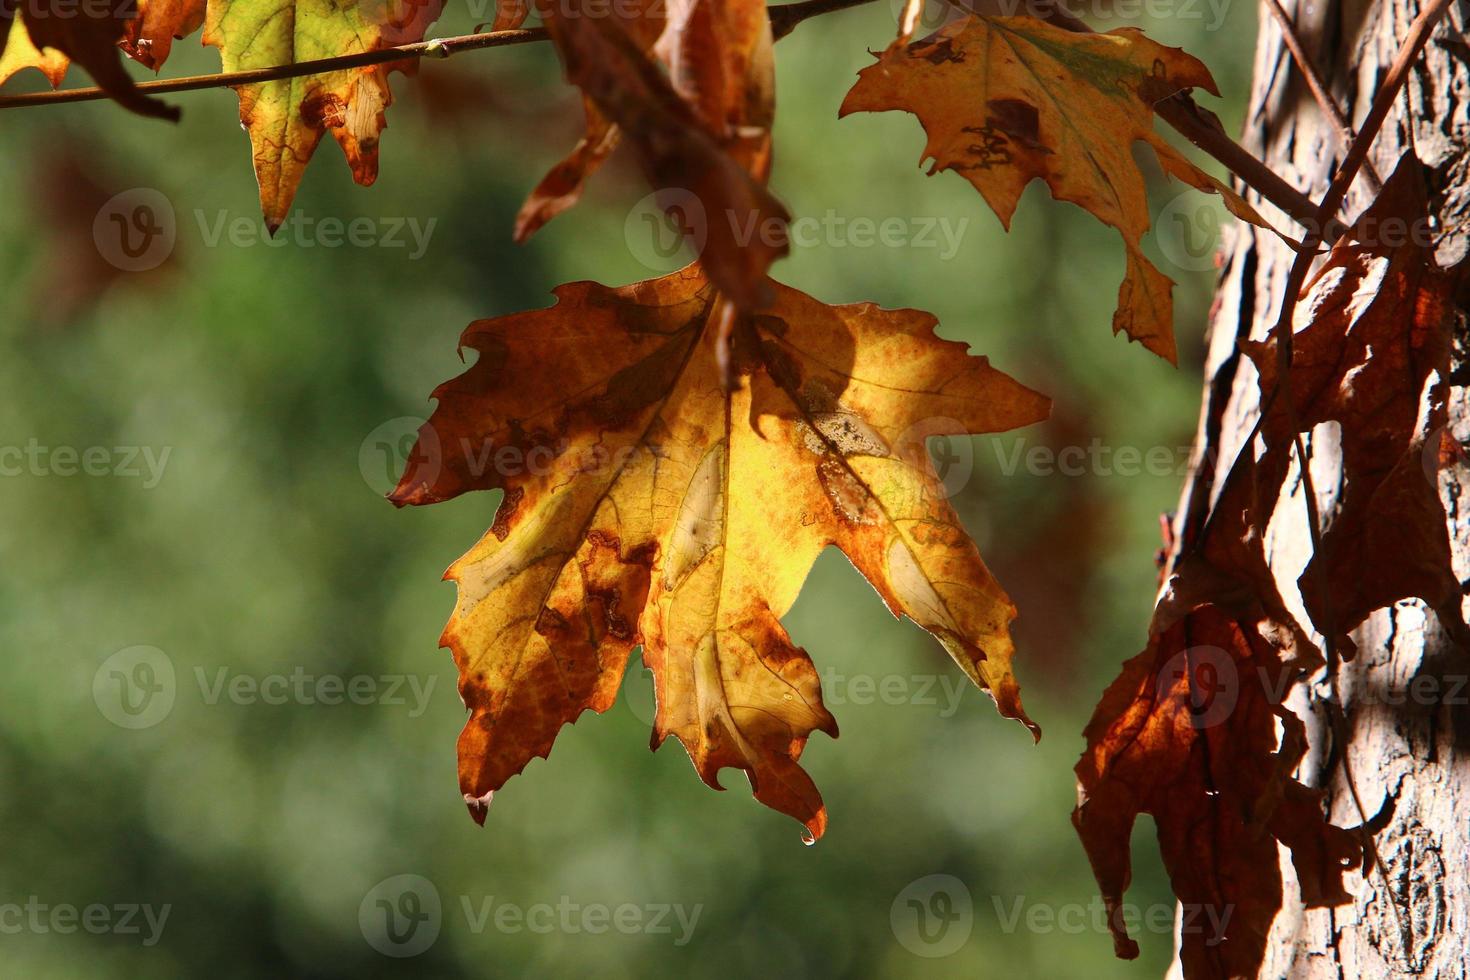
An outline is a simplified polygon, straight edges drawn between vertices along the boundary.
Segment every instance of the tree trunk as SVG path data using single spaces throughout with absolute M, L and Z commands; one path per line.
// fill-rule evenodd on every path
M 1298 689 L 1290 705 L 1306 723 L 1312 747 L 1297 776 L 1308 785 L 1324 788 L 1332 822 L 1348 828 L 1365 822 L 1344 778 L 1344 752 L 1377 847 L 1377 869 L 1352 880 L 1353 906 L 1303 910 L 1290 860 L 1282 859 L 1286 903 L 1275 921 L 1262 977 L 1470 977 L 1470 694 L 1463 655 L 1452 651 L 1433 613 L 1416 601 L 1379 611 L 1355 636 L 1359 654 L 1340 668 L 1338 684 L 1347 719 L 1348 745 L 1335 745 L 1323 700 L 1332 695 L 1323 676 Z M 1422 159 L 1442 242 L 1436 257 L 1442 267 L 1463 261 L 1470 238 L 1470 52 L 1463 35 L 1470 4 L 1455 4 L 1431 39 L 1369 159 L 1384 178 L 1410 148 Z M 1251 431 L 1259 399 L 1256 373 L 1237 349 L 1239 339 L 1264 339 L 1275 321 L 1292 253 L 1269 234 L 1238 226 L 1226 245 L 1205 370 L 1205 391 L 1197 458 L 1230 461 Z M 1344 150 L 1340 135 L 1318 106 L 1293 62 L 1274 18 L 1263 7 L 1255 65 L 1255 81 L 1242 142 L 1280 174 L 1319 201 Z M 1355 131 L 1422 0 L 1301 0 L 1285 0 L 1298 34 Z M 1308 622 L 1293 586 L 1311 550 L 1299 480 L 1291 480 L 1267 538 L 1269 558 L 1302 623 Z M 1461 465 L 1439 475 L 1459 579 L 1470 579 L 1470 468 Z M 1342 469 L 1330 431 L 1319 427 L 1308 443 L 1324 520 L 1331 521 Z M 1208 506 L 1218 474 L 1199 464 L 1182 497 L 1177 529 Z M 1450 393 L 1450 432 L 1462 442 L 1470 438 L 1470 397 L 1462 386 Z M 1371 183 L 1360 175 L 1343 214 L 1350 222 L 1372 199 Z M 1456 330 L 1457 354 L 1464 342 L 1463 313 Z M 1267 212 L 1283 230 L 1294 227 L 1284 216 Z

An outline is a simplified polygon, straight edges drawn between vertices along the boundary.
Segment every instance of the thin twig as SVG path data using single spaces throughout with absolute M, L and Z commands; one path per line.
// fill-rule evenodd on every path
M 1346 151 L 1357 136 L 1332 95 L 1328 91 L 1310 56 L 1303 45 L 1290 16 L 1278 0 L 1266 0 L 1266 5 L 1276 19 L 1281 30 L 1283 40 L 1321 110 L 1335 128 L 1341 150 Z M 1381 191 L 1382 181 L 1369 160 L 1364 166 L 1364 175 L 1374 193 Z
M 801 0 L 801 2 L 784 4 L 769 7 L 768 12 L 772 25 L 773 36 L 778 40 L 787 35 L 800 23 L 811 17 L 867 4 L 874 0 Z
M 490 32 L 434 39 L 341 56 L 248 70 L 142 82 L 135 87 L 146 94 L 155 95 L 267 82 L 428 57 L 445 58 L 463 51 L 504 47 L 550 40 L 544 27 Z M 813 16 L 870 3 L 875 0 L 804 0 L 769 8 L 773 31 L 777 38 L 787 35 L 801 22 Z M 97 87 L 81 88 L 12 96 L 0 96 L 0 109 L 93 101 L 109 98 L 109 94 Z
M 136 86 L 141 92 L 156 95 L 273 81 L 427 57 L 445 58 L 462 51 L 496 48 L 549 40 L 543 28 L 482 33 L 430 40 L 344 56 L 250 70 L 144 82 Z M 1305 226 L 1315 220 L 1317 211 L 1312 201 L 1229 137 L 1212 114 L 1196 105 L 1187 95 L 1181 94 L 1159 103 L 1155 110 L 1184 137 L 1219 162 L 1278 209 Z M 867 4 L 875 0 L 803 0 L 769 7 L 773 33 L 779 40 L 808 18 Z M 110 97 L 98 87 L 83 88 L 0 97 L 0 109 L 95 101 Z
M 446 58 L 461 51 L 510 46 L 548 40 L 545 29 L 536 28 L 467 35 L 436 39 L 336 57 L 256 69 L 143 82 L 136 85 L 137 90 L 153 95 L 275 81 L 426 57 Z M 101 88 L 88 87 L 0 97 L 0 109 L 92 101 L 110 98 Z
M 1180 93 L 1155 105 L 1156 113 L 1190 142 L 1222 164 L 1245 184 L 1305 228 L 1316 225 L 1319 209 L 1311 198 L 1293 186 L 1228 135 L 1215 115 L 1197 104 L 1187 93 Z M 1342 227 L 1338 226 L 1331 230 L 1340 233 Z
M 1273 330 L 1277 337 L 1277 385 L 1272 397 L 1279 391 L 1286 397 L 1288 410 L 1292 408 L 1288 376 L 1292 359 L 1294 338 L 1292 324 L 1296 305 L 1316 252 L 1338 214 L 1351 184 L 1366 160 L 1372 145 L 1408 76 L 1413 64 L 1452 0 L 1431 0 L 1412 24 L 1402 47 L 1391 66 L 1359 131 L 1319 205 L 1316 220 L 1307 226 L 1308 233 L 1288 273 L 1280 312 Z M 1304 477 L 1310 481 L 1310 473 L 1303 466 Z M 1269 407 L 1269 402 L 1263 408 L 1263 415 Z

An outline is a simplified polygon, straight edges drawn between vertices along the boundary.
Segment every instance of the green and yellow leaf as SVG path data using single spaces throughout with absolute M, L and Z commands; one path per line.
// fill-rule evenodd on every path
M 330 133 L 343 150 L 355 180 L 361 185 L 372 185 L 378 174 L 378 144 L 392 99 L 388 76 L 393 69 L 406 70 L 411 66 L 399 63 L 341 70 L 324 74 L 236 86 L 242 125 L 249 134 L 263 214 L 273 230 L 286 220 L 305 169 L 324 135 Z M 443 8 L 443 0 L 217 0 L 209 5 L 204 41 L 219 48 L 224 72 L 233 72 L 343 56 L 419 41 Z

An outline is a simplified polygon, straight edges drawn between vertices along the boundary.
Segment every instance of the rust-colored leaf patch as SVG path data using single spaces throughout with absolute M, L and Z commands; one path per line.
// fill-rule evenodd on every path
M 1086 730 L 1087 748 L 1077 767 L 1081 800 L 1073 816 L 1109 908 L 1116 909 L 1130 880 L 1129 833 L 1138 813 L 1152 814 L 1175 893 L 1185 907 L 1232 913 L 1218 934 L 1183 931 L 1179 953 L 1188 978 L 1256 976 L 1273 919 L 1282 905 L 1277 845 L 1289 848 L 1306 907 L 1348 903 L 1343 875 L 1364 861 L 1363 831 L 1337 828 L 1326 821 L 1317 794 L 1292 777 L 1307 748 L 1303 724 L 1284 704 L 1294 685 L 1326 668 L 1333 670 L 1288 608 L 1263 542 L 1279 506 L 1305 507 L 1289 495 L 1282 504 L 1298 434 L 1336 421 L 1344 476 L 1319 547 L 1296 584 L 1314 627 L 1345 657 L 1353 652 L 1348 634 L 1377 609 L 1409 597 L 1425 600 L 1456 643 L 1466 636 L 1437 476 L 1444 431 L 1454 277 L 1434 267 L 1421 164 L 1409 153 L 1371 206 L 1339 240 L 1298 306 L 1288 384 L 1282 384 L 1277 339 L 1245 345 L 1260 374 L 1264 419 L 1229 468 L 1210 513 L 1194 539 L 1185 541 L 1155 614 L 1148 649 L 1129 662 L 1101 700 Z M 1112 924 L 1119 956 L 1136 956 L 1137 948 L 1116 915 Z
M 1426 601 L 1458 644 L 1470 647 L 1470 635 L 1461 612 L 1463 589 L 1452 568 L 1448 524 L 1438 485 L 1438 459 L 1447 421 L 1448 374 L 1454 316 L 1453 295 L 1460 275 L 1436 267 L 1421 165 L 1412 156 L 1405 159 L 1368 212 L 1338 244 L 1308 287 L 1299 308 L 1291 371 L 1292 393 L 1299 427 L 1304 432 L 1327 421 L 1339 424 L 1344 483 L 1338 505 L 1323 534 L 1321 547 L 1298 582 L 1309 614 L 1320 631 L 1333 630 L 1340 648 L 1352 651 L 1347 635 L 1376 610 L 1410 597 Z M 1263 392 L 1277 384 L 1276 345 L 1273 341 L 1247 348 L 1261 373 Z M 1292 439 L 1288 418 L 1278 409 L 1267 436 L 1280 444 Z

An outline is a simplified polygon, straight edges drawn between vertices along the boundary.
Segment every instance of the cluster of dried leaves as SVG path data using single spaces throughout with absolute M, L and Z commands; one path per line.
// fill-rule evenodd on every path
M 1454 318 L 1453 293 L 1462 274 L 1439 270 L 1423 234 L 1383 235 L 1383 229 L 1428 229 L 1422 165 L 1411 155 L 1404 159 L 1376 202 L 1336 244 L 1298 306 L 1289 375 L 1279 372 L 1279 338 L 1245 347 L 1259 374 L 1262 410 L 1255 432 L 1230 466 L 1200 530 L 1184 543 L 1154 615 L 1147 649 L 1129 661 L 1102 698 L 1086 731 L 1088 746 L 1077 767 L 1081 800 L 1073 816 L 1110 909 L 1117 953 L 1127 958 L 1138 954 L 1118 911 L 1130 877 L 1129 837 L 1138 813 L 1152 814 L 1174 892 L 1187 907 L 1233 911 L 1223 938 L 1192 931 L 1181 935 L 1181 958 L 1188 977 L 1257 976 L 1282 890 L 1277 844 L 1288 848 L 1308 908 L 1348 903 L 1343 874 L 1372 858 L 1364 828 L 1343 829 L 1326 822 L 1319 795 L 1292 777 L 1307 748 L 1303 722 L 1284 703 L 1294 687 L 1330 667 L 1292 610 L 1300 607 L 1336 655 L 1353 656 L 1349 634 L 1375 610 L 1411 597 L 1434 607 L 1446 632 L 1462 645 L 1467 635 L 1438 482 Z M 1334 422 L 1344 466 L 1338 506 L 1295 587 L 1300 604 L 1283 597 L 1277 571 L 1268 566 L 1265 538 L 1278 509 L 1304 506 L 1284 490 L 1293 473 L 1297 439 Z
M 435 503 L 474 489 L 504 491 L 492 528 L 449 572 L 460 593 L 442 642 L 454 652 L 470 717 L 459 741 L 461 790 L 481 822 L 494 791 L 551 747 L 562 725 L 612 705 L 629 655 L 639 647 L 658 690 L 653 746 L 675 735 L 711 787 L 725 767 L 745 771 L 757 798 L 821 835 L 827 811 L 798 760 L 812 731 L 838 734 L 810 659 L 780 625 L 820 550 L 839 546 L 893 611 L 929 630 L 1002 711 L 1030 727 L 1011 668 L 1014 608 L 961 526 L 927 458 L 926 437 L 1001 432 L 1046 418 L 1050 401 L 936 334 L 929 314 L 826 304 L 770 280 L 768 267 L 786 252 L 780 235 L 742 239 L 739 228 L 782 228 L 789 214 L 768 188 L 774 113 L 773 32 L 763 0 L 655 0 L 624 4 L 563 0 L 536 10 L 585 102 L 585 136 L 530 194 L 514 230 L 521 239 L 574 205 L 587 178 L 625 141 L 656 192 L 693 194 L 706 216 L 698 262 L 679 273 L 617 289 L 581 282 L 560 287 L 553 308 L 471 324 L 461 342 L 479 355 L 471 368 L 434 392 L 439 403 L 392 498 L 398 505 Z M 1274 339 L 1245 352 L 1258 364 L 1265 412 L 1168 581 L 1145 648 L 1106 692 L 1087 731 L 1075 820 L 1110 908 L 1118 909 L 1130 878 L 1129 835 L 1138 813 L 1150 813 L 1179 899 L 1233 910 L 1223 943 L 1185 934 L 1182 959 L 1189 977 L 1254 975 L 1281 895 L 1277 844 L 1289 848 L 1309 906 L 1345 902 L 1343 873 L 1363 860 L 1362 836 L 1327 823 L 1318 795 L 1291 776 L 1306 747 L 1302 723 L 1283 704 L 1289 690 L 1325 665 L 1268 564 L 1263 538 L 1291 472 L 1298 434 L 1337 422 L 1347 474 L 1338 509 L 1299 585 L 1301 603 L 1315 630 L 1350 655 L 1347 634 L 1375 609 L 1412 595 L 1431 604 L 1454 635 L 1465 635 L 1433 464 L 1444 420 L 1452 277 L 1419 242 L 1377 243 L 1363 230 L 1426 211 L 1417 162 L 1408 159 L 1363 222 L 1337 244 L 1302 303 L 1285 378 Z M 1153 106 L 1176 92 L 1215 86 L 1201 62 L 1129 28 L 1099 35 L 1031 18 L 966 15 L 918 41 L 901 35 L 860 75 L 840 111 L 909 111 L 928 133 L 922 157 L 969 180 L 1006 225 L 1032 179 L 1120 231 L 1127 260 L 1112 327 L 1173 361 L 1171 284 L 1140 249 L 1150 218 L 1133 144 L 1146 143 L 1166 174 L 1222 197 L 1245 222 L 1264 224 L 1248 204 L 1154 134 Z M 105 0 L 108 17 L 58 16 L 61 0 L 6 0 L 0 9 L 0 80 L 33 66 L 57 83 L 72 58 L 126 107 L 154 116 L 173 113 L 132 86 L 118 50 L 156 70 L 176 39 L 200 27 L 230 71 L 380 49 L 422 38 L 443 0 Z M 281 222 L 319 140 L 330 131 L 361 184 L 374 180 L 392 64 L 237 86 L 267 222 Z M 485 467 L 485 454 L 508 448 L 544 467 Z M 529 7 L 505 0 L 494 28 L 519 27 Z M 1118 955 L 1137 953 L 1115 913 Z M 1221 713 L 1210 699 L 1227 686 L 1233 703 Z

